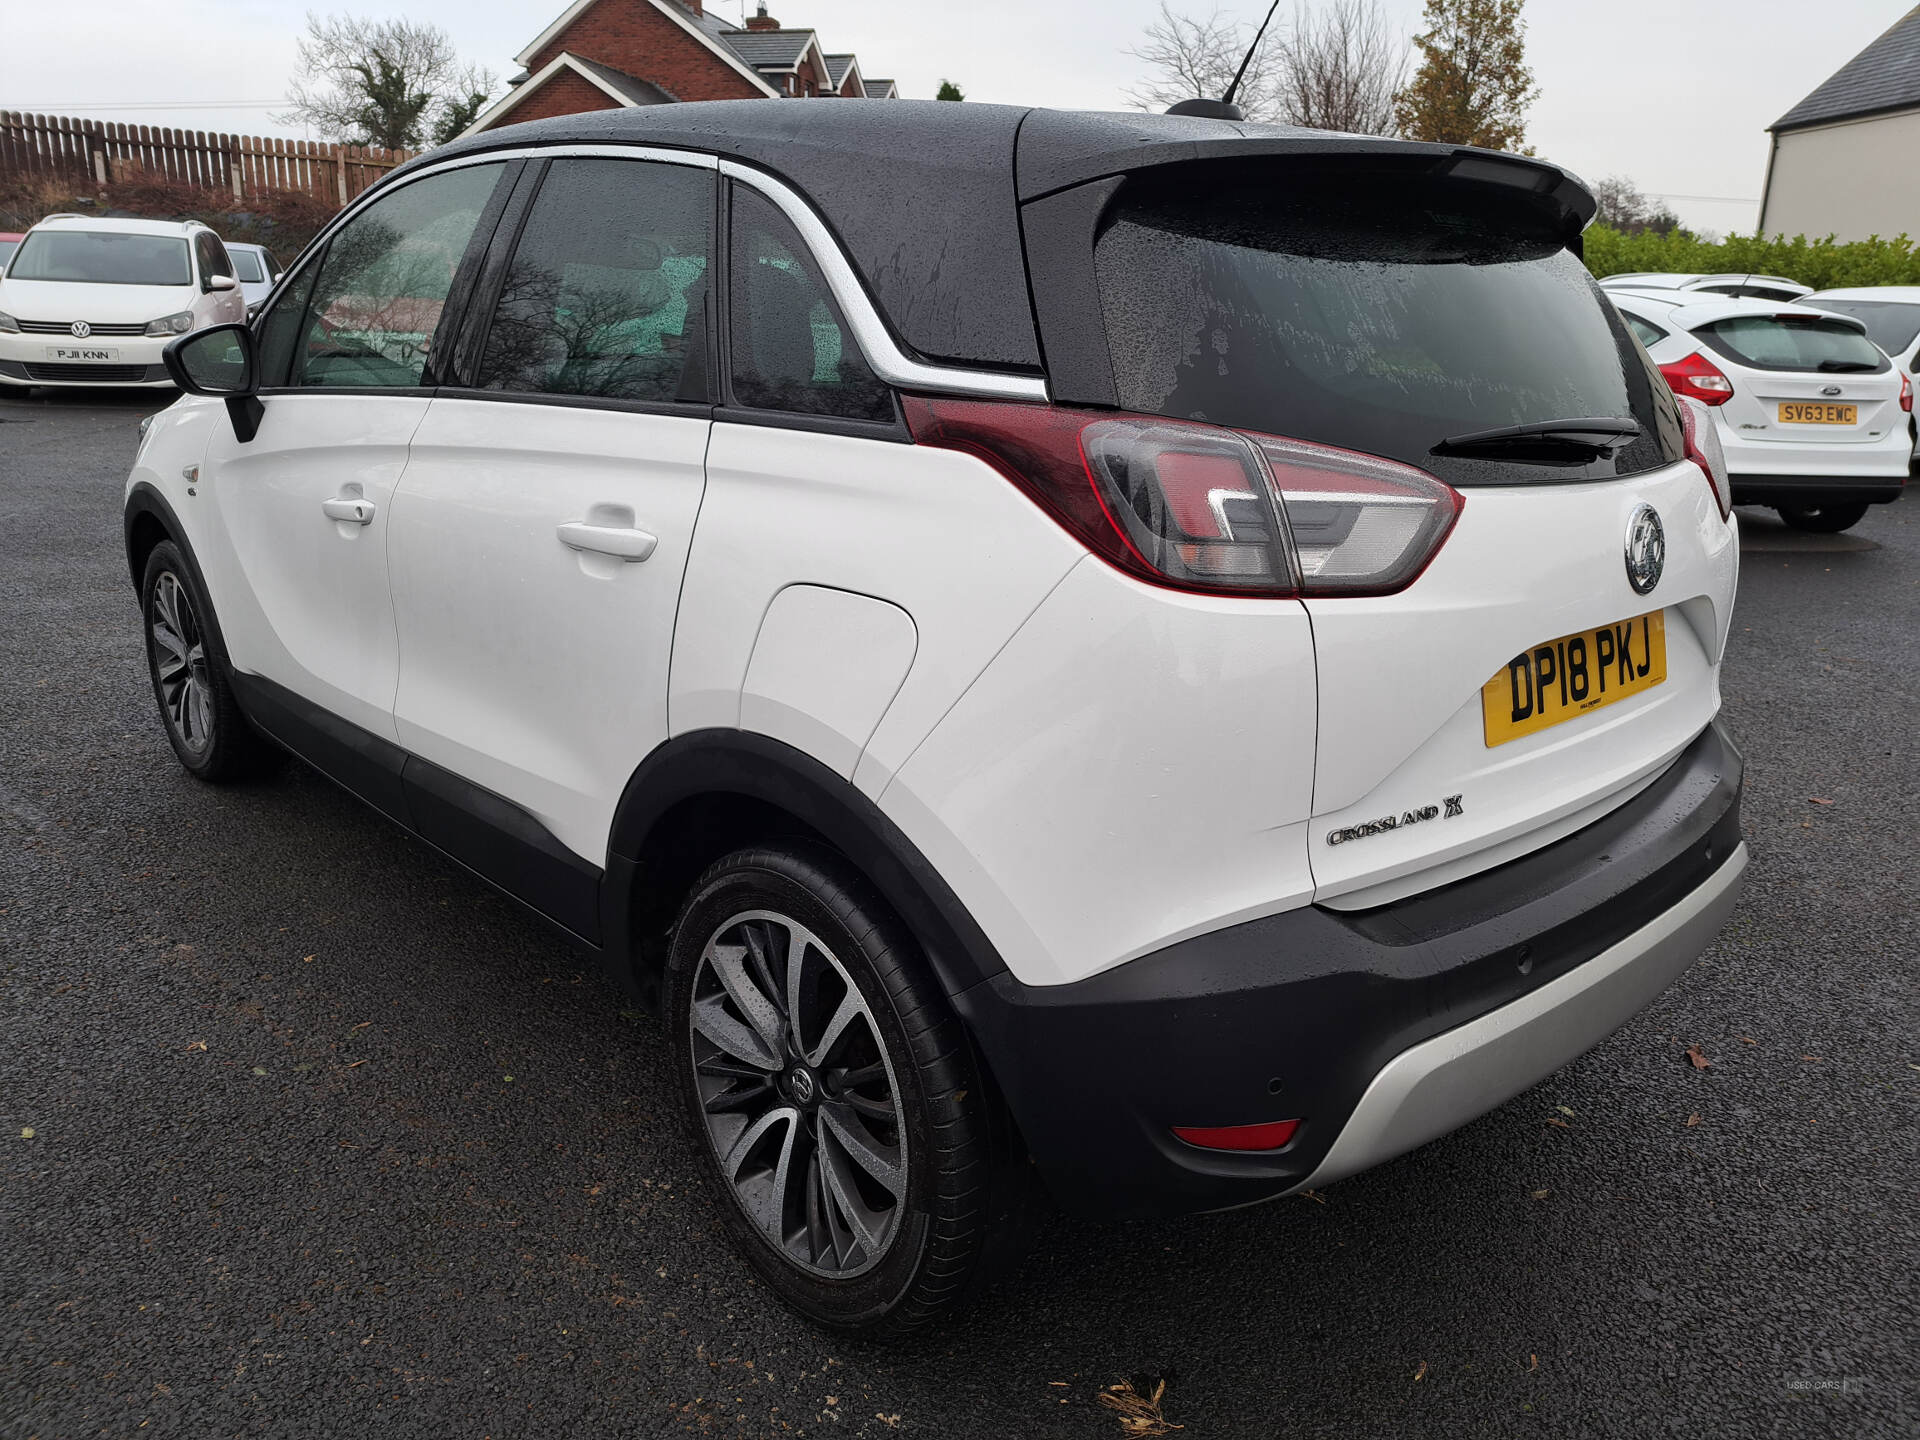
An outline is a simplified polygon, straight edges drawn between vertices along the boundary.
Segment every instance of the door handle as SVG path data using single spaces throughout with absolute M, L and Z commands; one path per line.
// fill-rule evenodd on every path
M 654 551 L 658 542 L 655 535 L 636 528 L 599 525 L 578 521 L 562 523 L 557 529 L 558 540 L 571 549 L 609 555 L 630 563 L 644 562 Z
M 321 507 L 324 515 L 332 520 L 364 526 L 372 522 L 376 508 L 372 503 L 361 498 L 341 498 L 324 499 Z

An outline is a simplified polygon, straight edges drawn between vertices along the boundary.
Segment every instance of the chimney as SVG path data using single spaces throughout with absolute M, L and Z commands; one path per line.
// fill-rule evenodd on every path
M 781 28 L 779 21 L 768 15 L 765 0 L 760 0 L 755 14 L 747 19 L 746 28 L 750 31 L 766 31 L 777 30 Z

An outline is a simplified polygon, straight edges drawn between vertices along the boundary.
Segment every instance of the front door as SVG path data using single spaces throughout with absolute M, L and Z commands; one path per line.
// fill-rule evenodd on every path
M 496 163 L 453 170 L 405 185 L 354 216 L 278 295 L 260 329 L 263 414 L 255 438 L 241 443 L 229 424 L 217 424 L 197 485 L 215 520 L 200 558 L 217 605 L 231 661 L 242 677 L 271 681 L 269 693 L 297 712 L 322 712 L 391 742 L 398 652 L 386 564 L 393 494 L 406 465 L 408 445 L 430 404 L 434 339 L 461 264 L 476 265 L 491 201 L 508 167 Z
M 509 264 L 489 263 L 488 325 L 462 342 L 463 388 L 441 391 L 412 440 L 410 464 L 393 504 L 390 551 L 400 662 L 395 725 L 408 761 L 409 796 L 423 834 L 581 933 L 593 933 L 593 891 L 618 797 L 637 763 L 666 737 L 667 670 L 680 584 L 702 495 L 709 420 L 708 304 L 715 171 L 697 165 L 584 157 L 553 160 L 540 184 Z

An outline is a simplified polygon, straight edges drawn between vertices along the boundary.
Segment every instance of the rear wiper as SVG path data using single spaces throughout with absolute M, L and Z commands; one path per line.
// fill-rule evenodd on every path
M 1857 373 L 1875 371 L 1878 367 L 1877 362 L 1852 361 L 1830 358 L 1818 362 L 1816 369 L 1823 373 Z
M 1569 451 L 1596 457 L 1611 454 L 1636 440 L 1642 433 L 1638 422 L 1626 417 L 1585 417 L 1508 426 L 1448 437 L 1432 447 L 1430 453 L 1440 455 L 1488 453 L 1510 455 L 1520 450 L 1565 456 Z

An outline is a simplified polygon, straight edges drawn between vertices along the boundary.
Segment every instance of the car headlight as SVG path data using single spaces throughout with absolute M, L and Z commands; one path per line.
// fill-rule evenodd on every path
M 19 325 L 13 317 L 4 313 L 0 313 L 0 333 L 20 333 Z
M 147 325 L 144 333 L 148 336 L 160 336 L 188 333 L 193 327 L 194 318 L 191 312 L 180 312 L 175 314 L 152 321 Z

